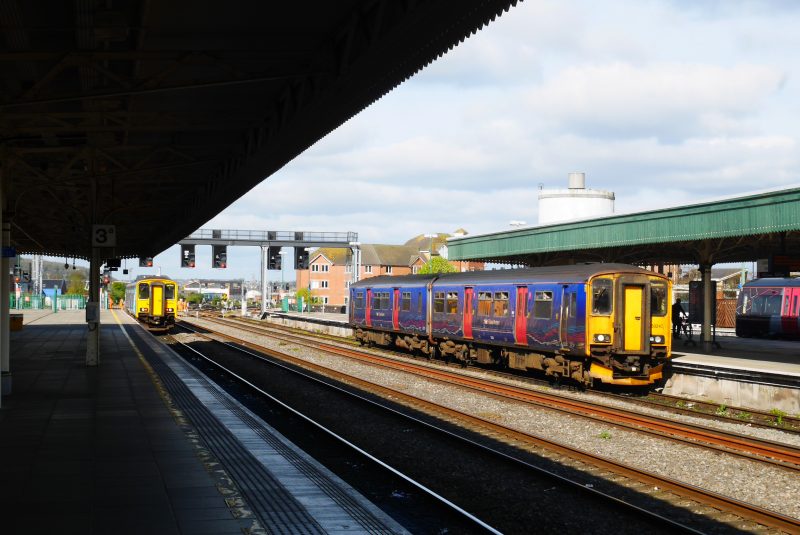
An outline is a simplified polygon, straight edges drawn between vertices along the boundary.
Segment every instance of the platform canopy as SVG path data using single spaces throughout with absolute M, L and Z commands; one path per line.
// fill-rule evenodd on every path
M 567 264 L 579 262 L 620 262 L 642 265 L 675 264 L 708 264 L 756 260 L 777 255 L 797 258 L 800 254 L 800 188 L 791 188 L 670 208 L 566 222 L 481 235 L 448 239 L 448 259 L 521 264 L 532 266 Z
M 115 225 L 117 246 L 103 257 L 152 256 L 185 237 L 307 148 L 509 8 L 517 0 L 318 0 L 301 2 L 176 0 L 53 1 L 37 0 L 0 0 L 0 174 L 8 200 L 3 216 L 11 225 L 11 243 L 18 252 L 90 257 L 92 224 Z

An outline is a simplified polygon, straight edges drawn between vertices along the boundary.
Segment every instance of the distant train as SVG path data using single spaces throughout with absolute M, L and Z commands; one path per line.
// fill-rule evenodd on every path
M 663 275 L 625 264 L 583 264 L 566 266 L 427 275 L 383 276 L 365 279 L 351 285 L 349 319 L 355 338 L 361 343 L 398 347 L 433 357 L 459 360 L 461 364 L 480 363 L 527 371 L 538 370 L 555 379 L 566 378 L 587 386 L 596 381 L 618 385 L 650 385 L 662 378 L 662 367 L 671 356 L 671 282 Z
M 738 298 L 736 313 L 736 334 L 741 337 L 768 336 L 794 338 L 800 338 L 800 278 L 762 278 L 747 282 L 743 287 Z
M 128 284 L 126 288 L 125 309 L 135 318 L 152 330 L 168 330 L 175 324 L 175 315 L 177 308 L 178 285 L 175 281 L 165 278 L 144 278 Z

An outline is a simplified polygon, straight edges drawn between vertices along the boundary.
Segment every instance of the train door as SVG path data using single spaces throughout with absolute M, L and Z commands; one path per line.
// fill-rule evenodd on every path
M 365 319 L 367 328 L 372 326 L 371 314 L 372 308 L 372 290 L 367 288 L 366 293 L 366 298 Z
M 566 285 L 562 287 L 561 306 L 561 312 L 559 326 L 559 331 L 561 347 L 571 347 L 575 346 L 575 339 L 577 328 L 577 292 L 575 288 Z
M 642 351 L 644 338 L 643 333 L 644 303 L 644 287 L 637 285 L 623 285 L 623 303 L 624 325 L 623 330 L 624 334 L 623 351 L 630 352 Z
M 463 329 L 464 337 L 469 339 L 473 338 L 472 328 L 473 320 L 473 310 L 474 288 L 470 287 L 466 287 L 464 296 L 463 319 Z
M 151 284 L 151 303 L 150 308 L 152 317 L 156 318 L 160 318 L 164 316 L 164 286 L 160 284 Z
M 518 286 L 516 292 L 515 331 L 515 343 L 518 344 L 527 345 L 527 304 L 528 290 L 527 286 Z
M 393 330 L 399 330 L 399 321 L 400 299 L 400 292 L 399 288 L 395 288 L 393 294 L 394 296 L 392 306 L 392 312 Z

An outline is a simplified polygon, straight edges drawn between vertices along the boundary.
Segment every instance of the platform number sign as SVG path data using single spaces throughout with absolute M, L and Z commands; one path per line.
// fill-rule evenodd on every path
M 92 225 L 92 247 L 116 247 L 116 238 L 115 225 Z

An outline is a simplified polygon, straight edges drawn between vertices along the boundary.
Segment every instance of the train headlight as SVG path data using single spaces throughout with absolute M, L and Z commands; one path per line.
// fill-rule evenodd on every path
M 140 312 L 147 312 L 149 311 L 148 307 L 141 307 L 140 310 Z
M 166 312 L 174 312 L 174 309 L 172 308 L 166 308 Z
M 603 343 L 607 343 L 611 341 L 611 339 L 610 335 L 606 334 L 595 334 L 594 337 L 594 341 L 597 342 Z
M 650 336 L 650 342 L 652 343 L 659 344 L 663 344 L 664 342 L 664 336 L 658 335 L 654 335 L 656 336 Z

